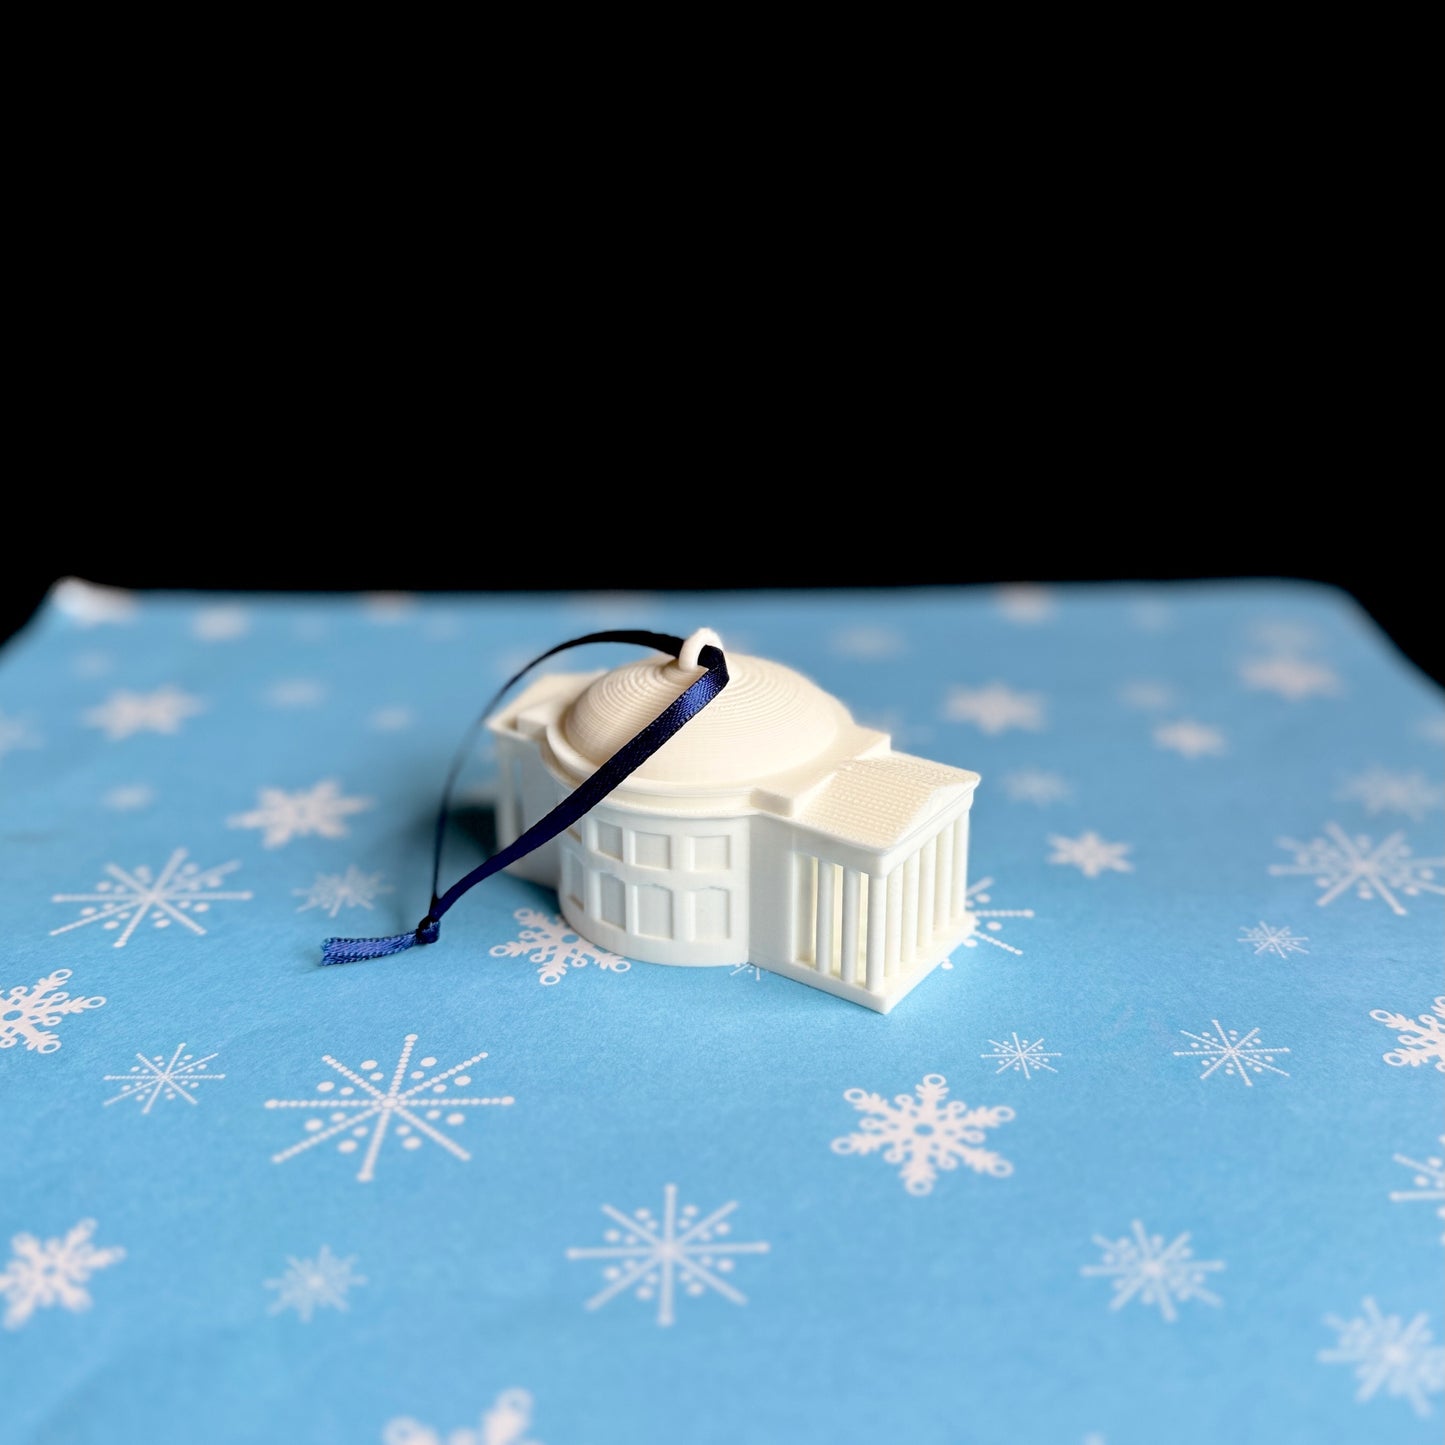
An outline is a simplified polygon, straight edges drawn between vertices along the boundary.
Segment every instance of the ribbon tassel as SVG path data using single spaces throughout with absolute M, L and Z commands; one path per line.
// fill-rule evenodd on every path
M 387 936 L 359 938 L 344 938 L 334 937 L 324 940 L 322 947 L 322 965 L 332 965 L 394 955 L 412 947 L 436 942 L 439 936 L 439 921 L 429 918 L 424 920 L 411 932 Z

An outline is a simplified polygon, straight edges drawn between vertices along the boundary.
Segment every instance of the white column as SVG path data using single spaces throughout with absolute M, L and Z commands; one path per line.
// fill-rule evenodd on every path
M 958 906 L 954 889 L 953 830 L 949 826 L 938 835 L 938 875 L 937 922 L 939 926 L 947 926 L 953 919 Z
M 885 923 L 888 910 L 886 904 L 887 882 L 880 875 L 869 875 L 867 894 L 868 908 L 867 931 L 866 986 L 870 992 L 881 992 L 885 966 Z
M 966 871 L 968 836 L 968 816 L 965 812 L 956 822 L 953 827 L 953 858 L 954 896 L 957 910 L 960 915 L 967 909 L 966 880 Z
M 793 869 L 792 908 L 792 944 L 795 962 L 808 963 L 813 961 L 809 956 L 809 950 L 814 940 L 814 875 L 815 861 L 808 855 L 794 853 L 792 857 Z
M 860 897 L 860 875 L 856 869 L 845 868 L 843 874 L 841 946 L 841 979 L 849 984 L 856 983 L 858 955 L 858 932 Z
M 834 935 L 834 907 L 836 864 L 819 859 L 818 864 L 818 884 L 816 918 L 815 966 L 819 972 L 826 974 L 831 973 Z
M 899 965 L 903 917 L 903 881 L 902 870 L 895 868 L 887 880 L 887 940 L 885 956 L 886 973 L 890 975 L 897 971 Z
M 900 966 L 910 965 L 916 956 L 919 932 L 919 856 L 915 853 L 906 858 L 903 868 L 903 888 L 904 892 L 902 942 L 900 953 Z
M 936 840 L 930 839 L 921 850 L 919 862 L 920 889 L 918 929 L 917 939 L 920 949 L 926 950 L 935 932 L 934 910 L 935 906 L 935 878 L 937 854 Z

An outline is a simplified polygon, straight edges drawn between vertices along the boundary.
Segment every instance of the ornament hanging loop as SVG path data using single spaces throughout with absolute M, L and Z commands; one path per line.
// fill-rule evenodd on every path
M 434 834 L 431 908 L 412 932 L 373 938 L 328 938 L 323 942 L 321 964 L 331 965 L 389 956 L 438 941 L 441 917 L 471 888 L 564 831 L 612 791 L 720 693 L 730 680 L 720 639 L 711 629 L 700 629 L 686 639 L 668 634 L 628 630 L 597 632 L 559 644 L 533 659 L 503 684 L 467 732 L 455 754 L 444 787 Z M 537 823 L 442 894 L 438 894 L 442 848 L 453 790 L 476 734 L 513 685 L 540 662 L 571 648 L 603 642 L 637 645 L 674 656 L 682 670 L 705 669 L 679 697 Z

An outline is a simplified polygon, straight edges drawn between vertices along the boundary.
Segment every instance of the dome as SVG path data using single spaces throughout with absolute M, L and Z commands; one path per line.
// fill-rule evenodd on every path
M 790 668 L 764 659 L 725 652 L 729 677 L 728 686 L 631 775 L 638 780 L 708 788 L 743 787 L 806 764 L 826 753 L 853 719 L 842 703 Z M 663 655 L 617 668 L 596 678 L 578 695 L 562 719 L 562 734 L 570 748 L 599 766 L 669 706 L 701 673 Z

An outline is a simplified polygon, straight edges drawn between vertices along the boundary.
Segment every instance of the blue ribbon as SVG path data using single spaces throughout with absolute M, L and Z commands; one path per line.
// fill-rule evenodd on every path
M 698 661 L 706 670 L 673 703 L 606 761 L 558 805 L 505 848 L 465 875 L 442 895 L 438 895 L 442 849 L 454 786 L 478 731 L 509 690 L 532 669 L 550 657 L 571 648 L 598 643 L 625 643 L 680 657 L 686 640 L 672 635 L 630 630 L 595 632 L 554 646 L 530 661 L 502 685 L 467 732 L 457 750 L 446 779 L 435 827 L 431 906 L 412 932 L 382 937 L 325 939 L 321 948 L 323 966 L 388 956 L 438 941 L 441 917 L 471 888 L 564 831 L 612 791 L 720 693 L 730 680 L 722 649 L 708 644 L 699 649 Z

